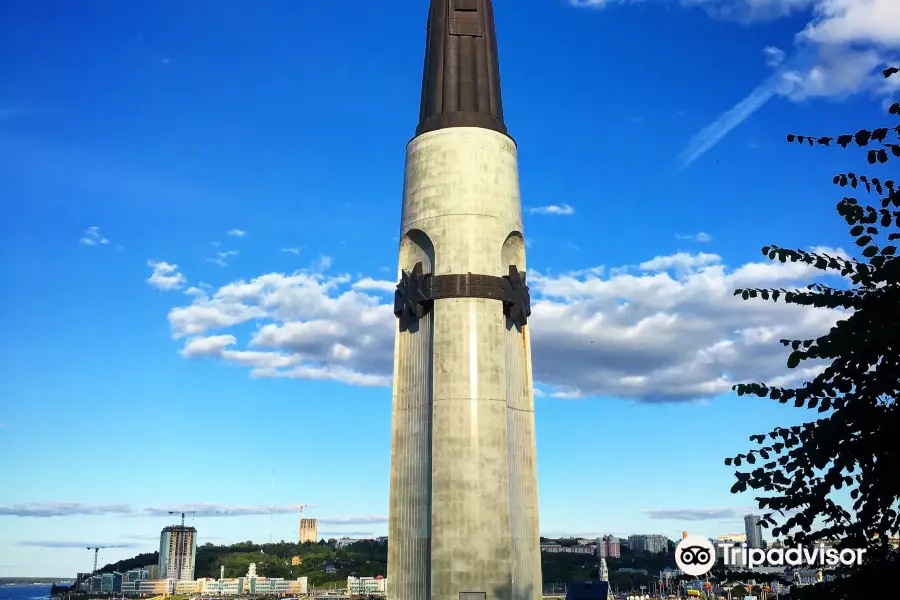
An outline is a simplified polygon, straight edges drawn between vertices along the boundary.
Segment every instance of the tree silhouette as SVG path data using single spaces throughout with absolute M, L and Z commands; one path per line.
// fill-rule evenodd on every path
M 837 212 L 845 219 L 860 255 L 856 258 L 768 246 L 761 250 L 770 260 L 802 262 L 824 271 L 838 272 L 845 280 L 846 288 L 835 288 L 816 283 L 803 290 L 767 289 L 739 289 L 734 292 L 745 300 L 757 299 L 845 311 L 845 317 L 823 336 L 813 340 L 780 340 L 791 352 L 786 363 L 791 370 L 807 360 L 823 366 L 813 380 L 793 389 L 756 383 L 734 386 L 738 395 L 753 395 L 817 411 L 822 416 L 801 426 L 778 428 L 766 435 L 750 436 L 759 447 L 725 461 L 725 465 L 756 465 L 735 472 L 734 494 L 751 488 L 769 494 L 755 498 L 765 513 L 762 525 L 773 526 L 774 536 L 787 535 L 790 543 L 809 544 L 831 539 L 843 548 L 867 548 L 868 559 L 862 568 L 846 568 L 835 581 L 797 589 L 793 597 L 835 600 L 877 597 L 891 573 L 900 573 L 898 553 L 889 549 L 887 538 L 900 530 L 900 407 L 897 402 L 900 391 L 900 261 L 896 257 L 900 228 L 900 190 L 893 181 L 849 172 L 835 176 L 832 182 L 851 193 L 867 194 L 873 205 L 845 196 L 837 205 Z M 869 165 L 882 165 L 900 154 L 900 144 L 890 141 L 900 133 L 900 125 L 830 137 L 787 135 L 787 141 L 800 144 L 865 148 Z M 888 113 L 900 117 L 900 103 L 894 103 Z M 899 72 L 896 67 L 882 71 L 885 79 Z M 850 501 L 832 498 L 836 491 L 848 495 Z

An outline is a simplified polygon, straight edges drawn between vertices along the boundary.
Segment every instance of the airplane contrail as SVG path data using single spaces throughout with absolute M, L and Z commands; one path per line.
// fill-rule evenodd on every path
M 774 73 L 758 86 L 747 96 L 695 135 L 676 159 L 677 170 L 681 170 L 687 167 L 707 152 L 722 140 L 725 136 L 751 116 L 777 94 L 785 83 L 785 74 L 792 71 L 803 71 L 803 67 L 807 67 L 812 56 L 810 50 L 800 52 L 790 59 L 789 64 L 784 64 Z
M 679 170 L 687 167 L 721 141 L 725 136 L 742 123 L 764 105 L 777 93 L 781 77 L 781 72 L 771 76 L 746 97 L 729 110 L 703 129 L 692 138 L 676 160 Z

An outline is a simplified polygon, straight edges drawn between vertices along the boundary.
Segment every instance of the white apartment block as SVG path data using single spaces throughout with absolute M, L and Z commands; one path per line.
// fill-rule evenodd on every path
M 386 589 L 387 579 L 381 576 L 373 577 L 363 577 L 359 578 L 351 576 L 347 578 L 347 593 L 351 595 L 385 595 Z

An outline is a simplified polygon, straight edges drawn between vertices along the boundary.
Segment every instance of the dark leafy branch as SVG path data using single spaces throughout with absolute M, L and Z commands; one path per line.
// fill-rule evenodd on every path
M 814 282 L 803 289 L 739 289 L 734 292 L 745 300 L 758 299 L 840 311 L 842 317 L 826 334 L 811 340 L 780 340 L 790 351 L 786 364 L 793 370 L 803 364 L 816 375 L 794 389 L 754 382 L 734 386 L 739 396 L 753 395 L 817 412 L 814 421 L 749 438 L 759 447 L 725 460 L 726 465 L 738 467 L 732 492 L 739 493 L 752 489 L 764 493 L 756 498 L 761 508 L 768 511 L 763 517 L 764 526 L 773 528 L 773 534 L 802 544 L 831 539 L 846 547 L 867 547 L 873 560 L 837 584 L 814 586 L 819 592 L 803 592 L 815 598 L 861 598 L 864 576 L 888 563 L 900 573 L 896 552 L 891 555 L 884 540 L 900 531 L 900 403 L 900 268 L 895 242 L 900 238 L 900 193 L 893 180 L 848 172 L 834 176 L 835 185 L 878 195 L 874 206 L 847 196 L 837 203 L 837 211 L 847 224 L 856 248 L 856 257 L 767 246 L 761 252 L 771 260 L 802 263 L 844 278 L 842 288 Z M 829 138 L 788 135 L 788 141 L 829 146 L 832 141 L 845 148 L 853 142 L 861 148 L 875 141 L 883 147 L 868 151 L 870 164 L 887 162 L 889 153 L 900 158 L 900 145 L 886 141 L 891 132 L 900 133 L 900 126 Z M 848 494 L 850 502 L 834 501 L 835 491 Z M 886 78 L 900 71 L 894 68 L 883 71 Z M 900 106 L 894 104 L 889 112 L 900 116 Z
M 858 147 L 867 147 L 871 141 L 881 144 L 882 148 L 868 150 L 867 157 L 869 164 L 884 163 L 888 161 L 889 154 L 900 159 L 900 144 L 887 142 L 888 135 L 892 133 L 900 135 L 900 125 L 890 127 L 882 127 L 871 130 L 862 129 L 853 134 L 842 134 L 835 136 L 817 136 L 788 134 L 786 140 L 790 143 L 807 144 L 811 146 L 819 145 L 829 147 L 834 142 L 843 148 L 847 148 L 850 144 L 855 142 Z M 888 109 L 889 114 L 900 116 L 900 103 L 894 103 Z M 884 69 L 883 74 L 885 78 L 897 73 L 896 67 Z

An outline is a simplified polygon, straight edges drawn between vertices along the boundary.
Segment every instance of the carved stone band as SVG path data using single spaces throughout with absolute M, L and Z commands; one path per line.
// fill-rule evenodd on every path
M 519 273 L 514 265 L 509 265 L 509 275 L 502 277 L 474 274 L 460 274 L 438 275 L 424 274 L 422 264 L 418 262 L 412 271 L 404 271 L 395 293 L 394 312 L 400 321 L 401 332 L 407 330 L 412 322 L 425 316 L 433 307 L 433 301 L 437 299 L 458 298 L 479 298 L 499 300 L 503 302 L 505 314 L 512 320 L 522 325 L 527 324 L 527 320 L 531 313 L 530 296 L 525 273 Z

